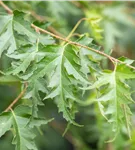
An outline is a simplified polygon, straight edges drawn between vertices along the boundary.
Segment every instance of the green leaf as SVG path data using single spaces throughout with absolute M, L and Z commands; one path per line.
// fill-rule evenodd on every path
M 34 142 L 33 143 L 33 138 L 34 140 L 35 136 L 30 130 L 27 126 L 27 124 L 29 120 L 29 119 L 18 116 L 12 111 L 13 119 L 13 126 L 15 130 L 15 136 L 13 142 L 13 144 L 16 144 L 16 150 L 28 150 L 26 149 L 33 150 L 37 150 L 37 149 Z
M 13 16 L 11 15 L 0 15 L 0 58 L 4 50 L 7 50 L 7 53 L 10 54 L 16 50 L 17 46 L 16 47 L 16 42 L 13 31 Z
M 34 127 L 38 127 L 42 125 L 44 125 L 52 121 L 53 119 L 54 118 L 47 120 L 43 118 L 34 118 L 33 116 L 31 120 L 32 109 L 31 107 L 24 105 L 20 105 L 16 107 L 14 111 L 12 109 L 11 112 L 5 112 L 0 115 L 0 137 L 3 135 L 13 127 L 13 133 L 14 135 L 13 144 L 17 145 L 16 146 L 16 150 L 37 150 L 37 148 L 34 141 L 35 135 L 33 129 Z
M 36 43 L 36 42 L 38 38 L 41 43 L 46 45 L 54 43 L 54 40 L 49 36 L 42 35 L 35 32 L 33 28 L 31 28 L 31 23 L 29 23 L 29 22 L 25 20 L 25 14 L 22 12 L 20 12 L 16 10 L 14 12 L 14 19 L 13 17 L 14 25 L 14 30 L 18 33 L 16 34 L 22 35 L 22 38 L 24 38 L 23 35 L 27 37 L 26 38 L 27 41 L 24 41 L 28 43 L 28 42 L 31 43 Z
M 22 54 L 17 53 L 20 51 L 19 50 L 18 48 L 18 52 L 13 53 L 15 54 L 8 55 L 8 57 L 16 59 L 20 59 L 21 60 L 20 63 L 17 63 L 13 62 L 12 64 L 13 68 L 15 68 L 13 72 L 10 72 L 10 70 L 8 74 L 9 74 L 13 73 L 11 74 L 15 75 L 21 72 L 22 72 L 24 73 L 31 63 L 31 62 L 35 60 L 36 54 L 38 49 L 38 45 L 34 44 L 36 45 L 31 46 L 27 45 L 29 46 L 21 47 L 20 52 L 22 48 L 23 49 L 27 52 L 25 53 L 20 53 Z
M 0 116 L 0 137 L 5 134 L 9 129 L 10 131 L 10 129 L 12 125 L 12 117 L 10 113 L 2 113 Z
M 59 112 L 63 112 L 63 115 L 66 120 L 70 122 L 76 124 L 73 120 L 73 116 L 70 114 L 70 110 L 73 102 L 75 101 L 79 101 L 73 92 L 72 88 L 76 88 L 79 89 L 78 85 L 85 86 L 91 83 L 88 80 L 88 76 L 85 75 L 81 69 L 81 63 L 78 52 L 72 47 L 70 46 L 63 46 L 63 47 L 55 45 L 49 46 L 44 46 L 39 44 L 34 52 L 35 60 L 34 58 L 32 63 L 28 66 L 28 63 L 26 63 L 27 66 L 24 65 L 24 61 L 28 58 L 24 56 L 19 54 L 14 54 L 10 56 L 16 58 L 16 60 L 20 60 L 19 62 L 17 61 L 18 66 L 13 65 L 13 69 L 12 69 L 11 73 L 18 76 L 23 79 L 27 79 L 29 83 L 29 86 L 32 87 L 30 91 L 27 96 L 27 98 L 33 97 L 33 106 L 35 110 L 33 110 L 33 111 L 36 116 L 37 106 L 38 105 L 42 104 L 39 93 L 37 92 L 40 91 L 40 88 L 43 93 L 47 93 L 45 99 L 53 98 L 56 99 L 56 102 L 59 109 Z M 33 57 L 32 56 L 31 52 L 24 53 L 26 54 L 29 53 L 29 56 Z M 48 80 L 43 80 L 43 76 L 44 77 Z M 41 80 L 40 81 L 42 80 L 42 83 L 37 81 Z M 25 66 L 25 71 L 23 68 L 23 66 Z M 43 88 L 43 87 L 47 87 L 48 88 Z M 23 69 L 24 71 L 25 73 L 23 73 Z M 19 68 L 19 71 L 15 71 L 18 70 Z M 32 59 L 27 59 L 30 60 Z
M 30 82 L 29 86 L 25 95 L 24 98 L 29 99 L 31 99 L 32 103 L 32 116 L 37 117 L 38 115 L 37 113 L 38 109 L 38 105 L 42 106 L 44 105 L 41 98 L 39 94 L 39 91 L 44 93 L 48 93 L 48 89 L 47 91 L 46 86 L 47 86 L 44 79 L 42 78 L 40 78 L 32 82 Z
M 71 123 L 76 124 L 73 120 L 74 120 L 74 115 L 72 115 L 71 110 L 73 103 L 76 102 L 83 103 L 79 100 L 79 96 L 74 92 L 76 91 L 83 95 L 85 91 L 80 90 L 79 86 L 84 87 L 90 85 L 89 78 L 89 68 L 97 69 L 95 63 L 102 59 L 100 55 L 86 49 L 81 49 L 80 51 L 77 47 L 68 45 L 62 46 L 52 45 L 54 42 L 50 36 L 44 36 L 35 32 L 31 27 L 30 23 L 24 19 L 26 14 L 18 11 L 14 11 L 13 20 L 13 27 L 14 37 L 18 46 L 16 51 L 11 54 L 7 54 L 7 56 L 13 59 L 12 63 L 12 67 L 8 70 L 7 74 L 17 75 L 20 79 L 25 80 L 29 83 L 29 88 L 26 98 L 32 98 L 32 102 L 33 108 L 32 112 L 33 116 L 37 116 L 38 105 L 43 105 L 42 101 L 39 94 L 39 90 L 46 94 L 45 99 L 50 99 L 48 98 L 54 99 L 59 109 L 59 112 L 63 112 L 64 118 Z M 93 48 L 99 48 L 92 44 L 92 39 L 84 37 L 78 40 L 81 42 L 85 39 L 87 41 L 85 45 L 89 45 Z M 44 82 L 41 85 L 41 80 Z M 47 88 L 42 88 L 44 86 Z M 84 63 L 87 62 L 87 64 Z M 44 78 L 46 79 L 42 80 Z
M 31 24 L 27 21 L 24 20 L 25 16 L 25 14 L 21 12 L 17 11 L 14 11 L 13 15 L 0 15 L 0 21 L 1 19 L 0 26 L 0 57 L 4 50 L 7 50 L 7 54 L 11 54 L 18 48 L 22 45 L 30 44 L 34 44 L 38 39 L 42 44 L 46 44 L 46 45 L 54 43 L 54 40 L 49 36 L 41 35 L 37 33 L 31 28 Z M 29 56 L 29 57 L 27 56 L 28 59 L 33 58 Z
M 32 119 L 29 125 L 32 129 L 34 126 L 39 127 L 39 126 L 47 124 L 53 120 L 54 120 L 54 118 L 47 120 L 39 118 L 34 118 L 36 119 Z
M 31 107 L 23 105 L 19 105 L 21 106 L 16 107 L 14 111 L 12 109 L 12 119 L 13 117 L 12 121 L 13 127 L 15 131 L 14 135 L 13 144 L 17 145 L 16 146 L 16 150 L 37 150 L 37 148 L 34 141 L 35 135 L 32 129 L 32 128 L 36 126 L 37 127 L 38 127 L 43 124 L 47 124 L 49 122 L 53 120 L 54 119 L 47 120 L 39 118 L 32 118 L 32 121 L 31 118 L 30 120 L 32 111 Z
M 80 90 L 79 86 L 84 87 L 90 84 L 89 80 L 89 76 L 90 69 L 94 70 L 99 69 L 99 64 L 95 64 L 104 58 L 100 55 L 87 49 L 82 48 L 78 48 L 74 46 L 65 45 L 65 46 L 52 45 L 44 46 L 40 39 L 39 35 L 35 35 L 27 22 L 24 24 L 20 18 L 23 14 L 19 12 L 15 12 L 14 21 L 15 19 L 15 29 L 19 35 L 23 35 L 25 40 L 25 37 L 28 42 L 25 41 L 25 45 L 21 45 L 16 51 L 7 56 L 14 59 L 12 63 L 12 68 L 7 73 L 10 74 L 16 75 L 20 78 L 28 81 L 29 85 L 28 91 L 25 98 L 32 99 L 33 111 L 33 116 L 37 116 L 37 112 L 38 110 L 37 105 L 43 105 L 42 101 L 39 94 L 39 90 L 46 94 L 45 99 L 50 99 L 48 98 L 54 99 L 58 107 L 59 112 L 63 112 L 63 117 L 71 123 L 76 124 L 73 120 L 74 120 L 74 116 L 71 112 L 71 107 L 74 102 L 83 103 L 83 102 L 79 100 L 79 95 L 82 94 L 82 95 L 86 92 Z M 83 43 L 99 50 L 97 46 L 92 44 L 92 39 L 84 36 L 78 40 L 79 43 L 83 42 Z M 79 94 L 77 95 L 75 92 L 76 90 Z M 41 79 L 43 83 L 41 85 Z M 23 25 L 25 27 L 20 27 Z
M 79 83 L 83 85 L 89 84 L 88 79 L 86 79 L 84 75 L 80 70 L 80 65 L 78 65 L 79 59 L 74 50 L 67 47 L 67 49 L 64 47 L 55 46 L 51 47 L 53 46 L 46 48 L 46 51 L 52 51 L 57 52 L 54 54 L 54 58 L 49 56 L 49 54 L 45 59 L 49 61 L 45 64 L 49 64 L 47 66 L 42 69 L 41 70 L 38 74 L 37 72 L 34 78 L 41 77 L 45 76 L 45 75 L 49 78 L 48 87 L 52 89 L 50 93 L 44 98 L 46 99 L 51 98 L 55 98 L 59 109 L 59 112 L 63 112 L 63 116 L 66 120 L 72 122 L 70 123 L 77 124 L 73 121 L 73 117 L 70 112 L 70 111 L 73 101 L 76 101 L 77 98 L 74 96 L 72 88 L 73 84 L 72 86 L 71 77 L 72 79 L 72 80 L 75 84 L 79 84 Z M 72 59 L 70 58 L 74 58 L 74 60 Z
M 123 64 L 117 64 L 116 67 L 114 71 L 107 71 L 102 73 L 98 78 L 98 80 L 91 86 L 87 88 L 92 89 L 94 88 L 99 89 L 99 95 L 97 99 L 98 104 L 102 114 L 106 119 L 107 117 L 108 122 L 112 124 L 112 130 L 115 135 L 119 132 L 122 127 L 126 125 L 128 131 L 129 137 L 131 137 L 130 132 L 131 123 L 130 119 L 131 115 L 132 114 L 128 105 L 131 103 L 133 103 L 133 101 L 131 97 L 131 92 L 128 84 L 126 81 L 130 79 L 134 79 L 135 77 L 135 72 L 130 68 Z

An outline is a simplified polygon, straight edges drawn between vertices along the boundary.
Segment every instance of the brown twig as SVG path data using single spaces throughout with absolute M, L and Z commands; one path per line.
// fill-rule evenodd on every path
M 99 51 L 95 49 L 91 48 L 81 44 L 68 40 L 62 37 L 56 35 L 48 31 L 38 27 L 36 25 L 32 24 L 30 25 L 36 30 L 38 30 L 42 32 L 43 33 L 45 33 L 51 35 L 51 36 L 63 41 L 64 41 L 70 44 L 70 45 L 74 45 L 88 49 L 93 51 L 108 58 L 112 60 L 114 60 L 116 59 L 106 54 L 101 51 Z
M 38 27 L 33 24 L 30 25 L 34 28 L 35 28 L 35 31 L 37 29 L 42 32 L 50 35 L 53 37 L 58 38 L 56 39 L 62 40 L 70 44 L 70 45 L 74 45 L 85 48 L 99 54 L 106 57 L 112 62 L 112 61 L 122 63 L 120 64 L 124 64 L 129 67 L 135 70 L 135 67 L 132 66 L 127 64 L 126 63 L 119 60 L 113 57 L 108 55 L 105 53 L 101 51 L 99 51 L 97 50 L 84 45 L 71 41 L 64 38 L 56 35 L 48 31 Z
M 89 20 L 89 18 L 81 18 L 76 24 L 69 34 L 66 38 L 66 40 L 69 40 L 72 35 L 78 27 L 83 21 Z M 64 42 L 61 44 L 64 45 L 66 43 Z
M 13 12 L 10 8 L 1 1 L 0 0 L 0 5 L 10 14 L 14 13 Z
M 124 64 L 129 67 L 135 70 L 135 67 L 131 66 L 132 65 L 126 64 L 126 63 L 119 60 L 113 57 L 108 55 L 105 53 L 101 51 L 99 51 L 95 49 L 89 47 L 75 42 L 68 40 L 60 36 L 54 34 L 48 31 L 38 27 L 36 25 L 32 24 L 31 23 L 31 27 L 33 27 L 37 32 L 37 30 L 43 32 L 41 33 L 45 33 L 51 35 L 51 36 L 56 38 L 60 40 L 62 40 L 70 44 L 70 45 L 74 45 L 85 48 L 101 55 L 106 57 L 107 58 L 112 62 L 112 61 L 117 62 L 123 64 Z M 0 2 L 2 3 L 0 3 L 7 11 L 10 10 L 10 14 L 12 12 L 8 6 L 6 6 L 1 0 Z
M 6 108 L 4 112 L 7 112 L 12 109 L 12 108 L 18 101 L 24 94 L 25 93 L 28 86 L 27 82 L 25 82 L 24 86 L 25 86 L 21 93 L 16 97 L 18 98 L 15 98 L 11 104 Z

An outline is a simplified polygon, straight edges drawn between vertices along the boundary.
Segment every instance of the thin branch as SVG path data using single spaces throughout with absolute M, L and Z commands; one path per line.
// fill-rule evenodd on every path
M 58 38 L 56 39 L 62 40 L 70 44 L 70 45 L 74 45 L 85 48 L 101 55 L 106 57 L 107 58 L 112 62 L 112 61 L 122 63 L 120 64 L 124 64 L 129 67 L 135 70 L 135 67 L 131 66 L 132 65 L 126 64 L 126 63 L 119 60 L 113 57 L 108 55 L 105 53 L 101 51 L 99 51 L 95 49 L 89 47 L 75 42 L 73 42 L 62 37 L 54 34 L 48 31 L 38 27 L 36 25 L 32 24 L 31 23 L 31 27 L 33 27 L 37 32 L 37 30 L 50 35 L 53 37 Z M 10 13 L 12 13 L 12 10 L 1 1 L 0 0 L 0 4 L 1 4 L 4 9 L 5 7 L 5 11 L 6 10 Z
M 89 20 L 89 18 L 81 18 L 76 24 L 72 30 L 69 34 L 66 39 L 69 40 L 72 35 L 81 23 L 82 21 Z M 61 44 L 64 45 L 64 42 Z
M 25 93 L 28 86 L 27 82 L 23 85 L 25 86 L 21 93 L 19 94 L 17 98 L 15 98 L 11 104 L 6 108 L 4 112 L 7 112 L 12 109 L 12 108 L 18 101 L 24 94 Z
M 0 5 L 10 14 L 14 13 L 13 12 L 8 6 L 1 1 L 0 0 Z
M 112 61 L 113 59 L 113 61 L 117 61 L 118 60 L 108 55 L 101 51 L 99 51 L 97 50 L 84 45 L 71 41 L 59 36 L 52 33 L 48 31 L 38 27 L 36 25 L 32 24 L 31 25 L 35 30 L 39 30 L 40 32 L 45 33 L 51 35 L 51 36 L 56 38 L 60 40 L 62 40 L 66 42 L 71 45 L 74 45 L 85 48 L 97 53 L 106 57 Z
M 88 18 L 81 18 L 76 24 L 69 34 L 66 38 L 66 40 L 69 40 L 72 35 L 81 23 L 82 21 L 89 20 Z M 64 42 L 60 45 L 64 45 L 65 44 L 65 40 Z
M 71 37 L 76 37 L 74 36 L 78 37 L 81 37 L 81 34 L 77 33 L 73 33 Z
M 30 25 L 36 30 L 37 29 L 42 32 L 50 35 L 53 37 L 58 38 L 56 39 L 62 40 L 70 44 L 70 45 L 74 45 L 85 48 L 99 54 L 106 57 L 112 62 L 112 61 L 122 63 L 120 64 L 124 64 L 129 67 L 135 70 L 135 67 L 132 66 L 127 64 L 126 63 L 119 60 L 113 57 L 108 55 L 105 53 L 101 51 L 99 51 L 97 50 L 84 45 L 71 41 L 64 38 L 56 35 L 48 31 L 38 27 L 33 24 Z

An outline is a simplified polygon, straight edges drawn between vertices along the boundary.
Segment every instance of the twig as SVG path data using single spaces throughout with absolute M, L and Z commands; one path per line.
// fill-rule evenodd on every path
M 0 5 L 10 14 L 14 13 L 13 12 L 10 8 L 1 1 L 0 0 Z
M 12 108 L 18 101 L 24 94 L 25 93 L 28 86 L 27 82 L 25 82 L 24 86 L 25 84 L 25 86 L 21 93 L 20 93 L 16 99 L 14 99 L 12 103 L 6 108 L 4 112 L 7 112 L 12 109 Z
M 71 39 L 70 38 L 75 31 L 81 23 L 82 21 L 91 20 L 88 18 L 81 18 L 76 24 L 66 39 L 69 40 L 67 39 Z
M 97 50 L 84 45 L 71 41 L 64 38 L 56 35 L 48 31 L 38 27 L 33 24 L 30 25 L 34 28 L 35 28 L 35 31 L 37 29 L 42 32 L 50 35 L 56 38 L 64 41 L 70 44 L 70 45 L 74 45 L 88 49 L 94 52 L 106 57 L 112 62 L 112 61 L 122 63 L 120 64 L 124 64 L 129 67 L 135 70 L 135 67 L 132 66 L 127 64 L 126 63 L 119 60 L 113 57 L 108 55 L 105 53 L 101 51 L 99 51 Z
M 76 24 L 72 30 L 67 37 L 66 40 L 69 40 L 72 35 L 81 23 L 82 21 L 89 20 L 89 18 L 81 18 Z M 64 45 L 66 43 L 64 42 L 61 44 Z
M 122 63 L 120 64 L 124 64 L 129 67 L 135 70 L 135 67 L 132 66 L 127 64 L 126 63 L 119 60 L 113 57 L 108 55 L 105 53 L 101 51 L 99 51 L 95 49 L 89 47 L 75 42 L 73 42 L 62 37 L 54 34 L 48 31 L 38 27 L 36 25 L 32 24 L 31 23 L 31 27 L 33 27 L 37 32 L 37 30 L 50 35 L 53 37 L 58 38 L 56 39 L 62 40 L 70 44 L 70 45 L 74 45 L 85 48 L 101 55 L 106 57 L 107 58 L 112 62 L 112 61 Z M 9 13 L 12 13 L 11 9 L 6 6 L 1 0 L 0 3 L 4 9 L 5 8 Z
M 62 40 L 70 44 L 70 45 L 74 45 L 88 49 L 95 52 L 108 58 L 112 60 L 116 61 L 118 60 L 106 54 L 101 51 L 99 51 L 97 50 L 84 45 L 82 45 L 78 43 L 71 41 L 59 36 L 52 33 L 48 31 L 38 27 L 36 25 L 32 24 L 30 25 L 36 30 L 38 30 L 42 32 L 43 33 L 45 33 L 51 35 L 51 36 L 56 38 L 60 40 Z

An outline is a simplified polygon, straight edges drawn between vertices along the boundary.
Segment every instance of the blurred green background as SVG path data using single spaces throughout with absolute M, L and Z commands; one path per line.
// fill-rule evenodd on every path
M 117 58 L 121 56 L 125 56 L 131 59 L 135 59 L 135 2 L 131 1 L 123 2 L 104 1 L 106 2 L 97 1 L 93 2 L 83 1 L 62 1 L 64 2 L 56 1 L 51 2 L 47 1 L 4 1 L 11 9 L 15 10 L 19 10 L 23 11 L 27 13 L 27 19 L 33 22 L 37 20 L 44 23 L 41 24 L 42 28 L 44 28 L 56 34 L 66 38 L 72 29 L 81 18 L 90 18 L 81 22 L 81 23 L 71 38 L 74 42 L 80 34 L 86 34 L 93 38 L 95 43 L 101 46 L 101 48 L 104 52 L 113 56 Z M 85 126 L 81 128 L 71 125 L 67 133 L 62 138 L 62 135 L 66 127 L 66 123 L 61 114 L 58 113 L 55 104 L 51 101 L 45 101 L 45 107 L 40 107 L 40 113 L 44 116 L 48 118 L 55 117 L 55 121 L 45 126 L 42 126 L 40 130 L 36 130 L 37 134 L 36 141 L 39 150 L 135 150 L 135 113 L 133 113 L 132 122 L 133 122 L 132 133 L 132 140 L 128 139 L 126 131 L 123 130 L 122 134 L 118 136 L 114 142 L 110 143 L 105 142 L 110 133 L 109 132 L 109 125 L 105 121 L 97 108 L 96 104 L 92 104 L 88 106 L 84 107 L 78 107 L 79 112 L 78 112 L 76 117 L 78 122 L 79 122 Z M 0 76 L 0 111 L 2 112 L 11 102 L 19 93 L 21 89 L 20 83 L 16 81 L 12 82 L 4 81 Z M 0 150 L 14 150 L 14 146 L 11 145 L 12 135 L 9 131 L 0 140 Z M 4 54 L 0 61 L 0 69 L 5 70 L 10 65 L 10 61 Z M 111 64 L 106 61 L 102 63 L 104 68 L 112 68 Z M 135 82 L 131 81 L 131 85 L 134 90 L 135 87 Z M 134 106 L 131 106 L 132 112 L 135 112 Z M 0 13 L 5 10 L 0 6 Z M 134 99 L 135 97 L 134 92 L 132 95 Z

